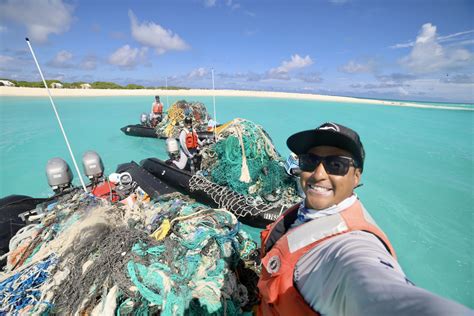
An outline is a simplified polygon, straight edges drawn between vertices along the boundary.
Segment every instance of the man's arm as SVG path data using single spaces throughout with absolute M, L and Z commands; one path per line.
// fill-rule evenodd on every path
M 443 298 L 413 285 L 407 278 L 399 265 L 376 236 L 366 232 L 356 231 L 332 238 L 318 246 L 306 254 L 299 260 L 295 269 L 295 285 L 307 303 L 316 311 L 324 315 L 470 315 L 474 315 L 474 312 L 455 302 Z

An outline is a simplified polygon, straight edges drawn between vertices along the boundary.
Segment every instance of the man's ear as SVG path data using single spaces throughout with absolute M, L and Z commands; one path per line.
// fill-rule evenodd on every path
M 356 188 L 359 185 L 361 176 L 361 169 L 357 168 L 355 168 L 354 171 L 354 186 L 352 187 Z

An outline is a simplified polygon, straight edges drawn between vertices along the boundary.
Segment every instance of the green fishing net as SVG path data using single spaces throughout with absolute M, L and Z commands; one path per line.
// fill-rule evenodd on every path
M 282 162 L 283 161 L 272 143 L 270 138 L 263 129 L 262 127 L 246 120 L 237 119 L 229 123 L 219 130 L 218 139 L 217 143 L 213 145 L 207 153 L 212 159 L 213 163 L 204 164 L 204 168 L 208 170 L 212 181 L 220 185 L 227 186 L 236 192 L 244 195 L 259 196 L 278 195 L 292 186 L 291 180 L 285 172 Z

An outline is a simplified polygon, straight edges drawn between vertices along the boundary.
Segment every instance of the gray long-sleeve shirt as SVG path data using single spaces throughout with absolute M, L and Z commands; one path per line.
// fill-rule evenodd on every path
M 330 239 L 317 246 L 302 257 L 297 263 L 294 274 L 295 285 L 305 300 L 314 310 L 324 315 L 427 315 L 474 315 L 474 311 L 470 310 L 462 305 L 443 298 L 413 285 L 406 277 L 400 266 L 389 253 L 377 237 L 370 233 L 359 231 L 354 231 Z

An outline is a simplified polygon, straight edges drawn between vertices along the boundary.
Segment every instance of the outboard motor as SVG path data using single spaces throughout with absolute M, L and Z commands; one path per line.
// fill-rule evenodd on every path
M 101 159 L 99 155 L 94 151 L 88 151 L 83 154 L 82 160 L 84 172 L 89 179 L 93 185 L 99 183 L 104 173 L 104 167 Z
M 167 138 L 166 143 L 166 149 L 170 158 L 174 158 L 178 156 L 179 152 L 179 145 L 178 141 L 174 138 Z
M 48 183 L 51 187 L 55 193 L 60 193 L 65 192 L 63 191 L 72 187 L 72 183 L 73 175 L 70 169 L 68 164 L 63 159 L 59 158 L 52 158 L 47 162 L 46 169 L 46 174 L 48 181 Z
M 142 113 L 140 117 L 140 121 L 141 125 L 146 126 L 147 126 L 148 120 L 148 114 L 146 113 Z

